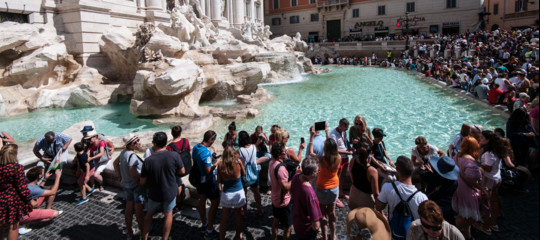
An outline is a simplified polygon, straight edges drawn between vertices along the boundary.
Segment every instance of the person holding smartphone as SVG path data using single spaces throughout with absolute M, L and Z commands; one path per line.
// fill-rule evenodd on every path
M 347 134 L 346 132 L 349 127 L 349 122 L 346 118 L 342 118 L 339 122 L 339 124 L 330 134 L 330 138 L 334 139 L 337 144 L 338 148 L 338 152 L 341 158 L 341 163 L 339 168 L 338 175 L 340 180 L 339 191 L 339 196 L 348 200 L 349 196 L 343 193 L 343 182 L 346 181 L 344 172 L 348 171 L 349 156 L 354 153 L 354 149 L 349 149 L 349 143 L 347 139 Z M 342 207 L 344 205 L 338 200 L 336 203 L 338 207 Z

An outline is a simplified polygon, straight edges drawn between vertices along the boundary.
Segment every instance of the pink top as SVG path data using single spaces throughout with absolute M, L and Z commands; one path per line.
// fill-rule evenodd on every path
M 288 172 L 284 166 L 280 168 L 277 175 L 278 179 L 276 179 L 275 172 L 275 168 L 280 162 L 273 160 L 271 160 L 269 168 L 269 172 L 271 180 L 271 189 L 272 191 L 271 198 L 273 206 L 278 208 L 285 207 L 289 204 L 291 196 L 289 192 L 282 194 L 283 190 L 281 186 L 281 182 L 288 182 Z

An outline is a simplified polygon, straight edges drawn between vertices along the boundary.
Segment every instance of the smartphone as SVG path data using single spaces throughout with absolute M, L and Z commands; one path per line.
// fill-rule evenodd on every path
M 305 141 L 304 137 L 301 137 L 300 141 L 302 142 L 300 143 L 305 143 Z
M 317 131 L 325 130 L 326 126 L 326 121 L 321 121 L 319 122 L 315 122 L 314 127 L 316 132 Z

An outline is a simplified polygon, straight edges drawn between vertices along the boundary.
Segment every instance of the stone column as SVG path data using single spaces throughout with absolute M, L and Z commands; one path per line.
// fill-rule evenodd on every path
M 205 0 L 205 15 L 210 18 L 211 18 L 212 10 L 211 0 Z
M 204 16 L 206 16 L 206 0 L 201 0 L 199 1 L 200 5 L 201 13 L 200 12 L 202 18 L 203 15 Z
M 226 0 L 227 2 L 227 19 L 229 22 L 230 23 L 232 22 L 233 16 L 234 15 L 233 10 L 232 0 Z
M 262 22 L 264 22 L 264 9 L 263 2 L 262 0 L 258 3 L 260 3 L 259 6 L 259 15 L 258 13 L 259 18 L 258 20 Z
M 251 22 L 255 22 L 255 7 L 254 0 L 250 0 L 250 6 L 249 4 L 250 10 L 250 18 L 249 18 Z
M 221 0 L 210 0 L 211 2 L 211 19 L 212 21 L 216 21 L 221 20 L 222 13 L 221 10 L 222 8 L 221 3 L 222 5 Z
M 245 11 L 244 6 L 244 0 L 233 0 L 234 4 L 234 12 L 233 17 L 234 15 L 233 24 L 236 25 L 242 25 L 244 22 L 244 17 Z
M 162 4 L 163 3 L 159 0 L 146 0 L 146 6 L 147 10 L 161 10 L 163 9 Z

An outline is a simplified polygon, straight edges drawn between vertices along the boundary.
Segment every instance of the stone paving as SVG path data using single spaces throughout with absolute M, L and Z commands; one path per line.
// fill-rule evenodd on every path
M 125 239 L 126 228 L 124 222 L 123 210 L 124 206 L 121 199 L 114 193 L 109 191 L 97 192 L 90 197 L 90 201 L 79 206 L 74 205 L 75 201 L 81 198 L 76 185 L 62 184 L 53 205 L 53 209 L 64 210 L 63 214 L 52 222 L 30 225 L 33 231 L 19 238 L 22 239 Z M 524 194 L 508 194 L 502 196 L 503 211 L 505 217 L 499 221 L 501 231 L 488 237 L 479 232 L 472 233 L 478 239 L 539 239 L 539 203 L 538 178 L 527 183 L 530 193 Z M 263 204 L 265 213 L 263 217 L 256 217 L 256 207 L 250 192 L 249 200 L 248 219 L 244 220 L 244 239 L 270 239 L 272 218 L 270 196 L 265 194 L 262 195 Z M 194 208 L 187 206 L 183 210 L 175 212 L 171 235 L 172 239 L 202 239 L 199 230 L 201 223 Z M 338 239 L 346 239 L 346 226 L 345 219 L 349 209 L 345 200 L 345 208 L 337 208 L 337 231 Z M 161 213 L 155 215 L 152 230 L 150 234 L 152 239 L 160 239 L 163 221 Z M 234 213 L 230 218 L 227 234 L 227 239 L 234 237 Z M 217 223 L 221 217 L 218 210 Z M 120 189 L 108 189 L 112 191 L 117 191 Z M 137 225 L 134 220 L 135 230 Z M 215 224 L 217 230 L 219 225 Z

